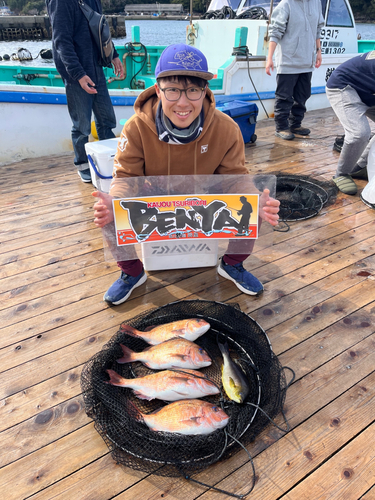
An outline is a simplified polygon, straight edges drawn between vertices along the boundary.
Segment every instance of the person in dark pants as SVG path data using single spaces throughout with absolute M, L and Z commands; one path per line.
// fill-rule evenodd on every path
M 82 182 L 91 182 L 91 176 L 85 148 L 91 129 L 91 117 L 93 112 L 99 141 L 116 137 L 111 129 L 116 128 L 116 118 L 108 91 L 103 68 L 98 64 L 99 50 L 93 41 L 90 33 L 88 21 L 81 10 L 77 0 L 46 0 L 47 10 L 51 21 L 53 56 L 56 67 L 64 82 L 67 100 L 68 110 L 73 124 L 72 129 L 72 142 L 75 155 L 74 162 Z M 123 66 L 115 50 L 112 64 L 116 75 L 123 77 Z M 86 4 L 98 13 L 102 13 L 101 0 L 85 0 Z
M 249 227 L 250 217 L 253 210 L 252 205 L 248 202 L 246 197 L 241 195 L 240 200 L 243 206 L 242 206 L 241 210 L 237 212 L 238 215 L 242 215 L 241 219 L 240 220 L 239 227 L 238 236 L 245 235 L 247 234 Z
M 306 102 L 311 95 L 311 80 L 314 67 L 320 67 L 322 60 L 320 45 L 320 32 L 324 23 L 321 4 L 320 0 L 282 0 L 273 11 L 269 28 L 269 49 L 266 64 L 266 72 L 269 76 L 274 69 L 273 58 L 274 53 L 277 73 L 277 86 L 275 94 L 275 102 L 274 113 L 276 129 L 275 135 L 286 140 L 294 140 L 295 134 L 305 136 L 310 135 L 310 130 L 301 126 L 306 110 Z

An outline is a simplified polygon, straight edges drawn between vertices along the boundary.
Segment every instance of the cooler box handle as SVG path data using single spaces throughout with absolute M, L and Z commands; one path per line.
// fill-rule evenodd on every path
M 87 154 L 87 157 L 96 175 L 101 179 L 112 179 L 112 176 L 103 176 L 98 170 L 90 154 Z

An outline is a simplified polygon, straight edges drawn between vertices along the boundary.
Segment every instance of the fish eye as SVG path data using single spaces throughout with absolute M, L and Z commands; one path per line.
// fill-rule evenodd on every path
M 213 406 L 212 409 L 214 412 L 218 412 L 219 410 L 220 409 L 216 406 Z
M 199 353 L 203 353 L 204 352 L 203 348 L 199 348 Z

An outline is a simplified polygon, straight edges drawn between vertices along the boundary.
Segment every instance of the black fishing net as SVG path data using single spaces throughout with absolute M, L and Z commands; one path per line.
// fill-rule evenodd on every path
M 135 317 L 127 323 L 139 330 L 144 330 L 149 327 L 189 318 L 202 318 L 210 323 L 211 329 L 194 342 L 206 350 L 212 360 L 212 365 L 201 370 L 201 374 L 215 382 L 221 389 L 221 394 L 202 398 L 219 406 L 231 417 L 227 426 L 210 434 L 188 436 L 150 430 L 143 422 L 136 419 L 137 409 L 144 413 L 150 413 L 168 403 L 158 400 L 149 401 L 138 399 L 130 389 L 110 385 L 106 383 L 109 379 L 105 369 L 113 369 L 125 378 L 139 377 L 153 372 L 139 362 L 122 364 L 116 362 L 122 355 L 121 343 L 136 351 L 141 351 L 149 345 L 141 339 L 129 336 L 120 328 L 117 334 L 84 366 L 81 382 L 87 415 L 95 421 L 95 427 L 106 443 L 115 461 L 136 470 L 169 477 L 186 476 L 200 471 L 221 459 L 226 459 L 251 442 L 283 408 L 287 386 L 284 371 L 272 350 L 266 334 L 257 322 L 234 306 L 210 301 L 193 300 L 175 302 Z M 238 404 L 228 399 L 223 390 L 221 380 L 221 369 L 222 359 L 217 343 L 227 340 L 232 359 L 240 364 L 250 384 L 250 392 L 243 404 Z
M 321 177 L 313 177 L 305 175 L 298 175 L 286 173 L 273 172 L 268 175 L 276 175 L 276 199 L 280 201 L 279 217 L 279 221 L 293 221 L 304 220 L 316 216 L 321 211 L 324 206 L 334 203 L 338 192 L 338 188 L 332 181 L 328 181 Z M 255 177 L 254 181 L 258 188 L 262 186 L 262 174 Z

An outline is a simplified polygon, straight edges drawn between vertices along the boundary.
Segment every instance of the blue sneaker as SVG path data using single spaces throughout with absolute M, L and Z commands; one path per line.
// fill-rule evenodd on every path
M 220 275 L 227 279 L 231 280 L 243 293 L 251 295 L 260 295 L 263 291 L 263 286 L 261 282 L 254 276 L 243 267 L 242 262 L 235 265 L 229 265 L 224 263 L 222 258 L 219 267 L 218 265 L 217 271 Z
M 119 279 L 115 281 L 107 291 L 104 296 L 104 300 L 108 303 L 114 305 L 118 305 L 126 301 L 134 289 L 135 288 L 143 284 L 147 280 L 147 276 L 143 270 L 138 276 L 134 277 L 128 275 L 122 271 Z
M 92 182 L 90 168 L 83 170 L 78 170 L 78 174 L 82 181 L 82 182 L 87 183 L 88 183 Z

